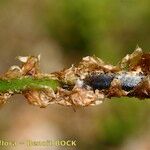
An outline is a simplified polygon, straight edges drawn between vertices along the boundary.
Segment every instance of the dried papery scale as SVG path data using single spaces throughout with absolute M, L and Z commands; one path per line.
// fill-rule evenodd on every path
M 59 104 L 65 106 L 83 106 L 96 105 L 101 103 L 105 100 L 115 97 L 127 96 L 128 97 L 136 97 L 140 99 L 150 98 L 150 53 L 143 53 L 141 48 L 137 48 L 132 54 L 128 54 L 121 60 L 119 64 L 115 66 L 104 63 L 101 59 L 94 56 L 92 57 L 88 56 L 83 58 L 77 67 L 73 65 L 68 69 L 64 69 L 60 71 L 48 74 L 41 73 L 39 68 L 40 56 L 36 57 L 32 56 L 26 57 L 17 57 L 22 63 L 22 67 L 16 66 L 12 66 L 5 74 L 1 75 L 0 80 L 0 104 L 4 104 L 11 95 L 16 94 L 23 94 L 27 99 L 30 104 L 42 107 L 45 107 L 50 104 Z

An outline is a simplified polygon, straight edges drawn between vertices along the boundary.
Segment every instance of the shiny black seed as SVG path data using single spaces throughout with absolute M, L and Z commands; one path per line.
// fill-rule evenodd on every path
M 109 88 L 114 77 L 114 75 L 110 74 L 95 74 L 91 75 L 84 79 L 86 80 L 84 81 L 86 85 L 87 85 L 93 88 L 93 90 L 99 89 L 97 90 L 108 89 Z

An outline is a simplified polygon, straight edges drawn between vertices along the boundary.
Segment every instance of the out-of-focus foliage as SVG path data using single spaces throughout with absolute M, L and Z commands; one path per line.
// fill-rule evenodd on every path
M 110 106 L 112 111 L 111 111 L 105 115 L 105 118 L 103 118 L 102 133 L 104 133 L 103 136 L 104 143 L 107 144 L 113 145 L 121 143 L 127 136 L 132 134 L 132 133 L 137 131 L 142 126 L 144 121 L 145 121 L 146 124 L 148 118 L 147 114 L 147 110 L 150 108 L 145 106 L 147 105 L 139 101 L 137 101 L 134 99 L 121 98 L 123 99 L 120 99 L 125 101 L 123 104 L 119 99 L 114 102 L 112 101 Z M 145 116 L 146 118 L 142 117 Z M 100 121 L 99 124 L 100 126 Z M 141 113 L 142 111 L 142 115 Z
M 110 61 L 114 61 L 122 51 L 123 55 L 128 50 L 132 51 L 135 47 L 138 44 L 145 49 L 149 49 L 149 27 L 150 23 L 149 19 L 150 15 L 149 4 L 150 6 L 150 1 L 146 0 L 142 1 L 138 0 L 116 0 L 112 2 L 108 0 L 82 0 L 78 1 L 70 0 L 63 0 L 58 2 L 53 0 L 51 0 L 46 3 L 46 7 L 43 7 L 42 19 L 46 26 L 50 36 L 52 37 L 68 52 L 80 53 L 85 55 L 90 54 L 94 54 L 105 57 L 109 58 Z
M 108 111 L 100 112 L 103 114 L 98 114 L 97 113 L 95 122 L 92 122 L 91 125 L 96 123 L 97 128 L 95 138 L 92 144 L 90 142 L 88 143 L 82 143 L 83 149 L 85 149 L 88 147 L 92 149 L 101 149 L 106 150 L 117 147 L 131 136 L 135 135 L 142 131 L 142 129 L 146 127 L 147 126 L 144 126 L 149 124 L 149 118 L 148 114 L 150 113 L 149 107 L 147 102 L 143 103 L 142 101 L 137 101 L 136 99 L 120 98 L 118 99 L 114 99 L 108 103 L 110 104 L 104 109 Z M 104 103 L 104 107 L 106 106 Z

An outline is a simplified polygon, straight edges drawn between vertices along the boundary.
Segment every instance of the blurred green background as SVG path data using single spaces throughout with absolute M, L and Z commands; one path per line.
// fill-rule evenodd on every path
M 112 1 L 108 0 L 45 0 L 0 0 L 0 67 L 0 72 L 3 73 L 12 65 L 16 65 L 15 57 L 19 55 L 36 55 L 41 54 L 41 68 L 43 72 L 52 72 L 70 66 L 79 62 L 83 56 L 91 55 L 95 55 L 101 58 L 108 63 L 116 64 L 125 55 L 132 52 L 138 44 L 145 52 L 149 51 L 150 45 L 149 41 L 150 27 L 150 0 L 116 0 Z M 96 150 L 150 150 L 150 116 L 150 101 L 140 101 L 136 99 L 121 98 L 108 101 L 98 106 L 78 109 L 75 113 L 71 108 L 67 108 L 60 106 L 50 106 L 45 109 L 41 109 L 28 105 L 24 97 L 18 95 L 9 99 L 9 103 L 2 107 L 0 111 L 0 139 L 23 141 L 27 139 L 42 140 L 52 139 L 56 140 L 61 139 L 70 139 L 77 140 L 77 147 L 70 147 L 67 149 L 78 149 L 85 150 L 89 149 Z M 18 146 L 13 149 L 27 149 L 23 146 Z M 53 147 L 50 149 L 64 149 L 61 147 Z M 38 149 L 36 146 L 30 149 Z

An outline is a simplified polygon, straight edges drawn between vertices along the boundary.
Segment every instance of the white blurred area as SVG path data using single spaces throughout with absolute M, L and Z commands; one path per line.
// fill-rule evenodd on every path
M 51 148 L 55 150 L 55 149 L 59 149 L 59 147 L 55 147 L 37 146 L 28 146 L 27 143 L 28 140 L 34 141 L 44 141 L 51 140 L 56 141 L 63 138 L 60 131 L 58 126 L 50 120 L 48 119 L 46 113 L 49 113 L 49 111 L 44 112 L 45 110 L 32 109 L 32 107 L 24 107 L 23 109 L 23 107 L 21 108 L 13 114 L 13 122 L 15 122 L 11 124 L 11 128 L 6 132 L 6 139 L 14 140 L 17 142 L 17 146 L 14 147 L 14 150 L 26 150 L 27 148 L 32 149 L 51 149 Z M 19 144 L 19 142 L 23 142 L 26 144 Z
M 7 68 L 14 63 L 16 63 L 15 57 L 19 55 L 23 56 L 28 55 L 41 55 L 42 62 L 41 66 L 42 70 L 47 71 L 55 71 L 63 67 L 63 57 L 61 52 L 61 48 L 51 39 L 49 38 L 47 34 L 41 26 L 38 19 L 36 18 L 39 12 L 35 13 L 35 7 L 39 7 L 36 1 L 22 0 L 17 0 L 9 1 L 5 0 L 2 4 L 0 12 L 0 39 L 1 57 L 0 62 L 1 66 L 0 70 L 1 72 L 5 70 Z
M 150 141 L 149 143 L 150 139 L 150 135 L 149 131 L 145 133 L 142 133 L 136 136 L 137 137 L 133 137 L 129 138 L 127 141 L 126 140 L 122 146 L 123 148 L 120 150 L 150 150 Z

